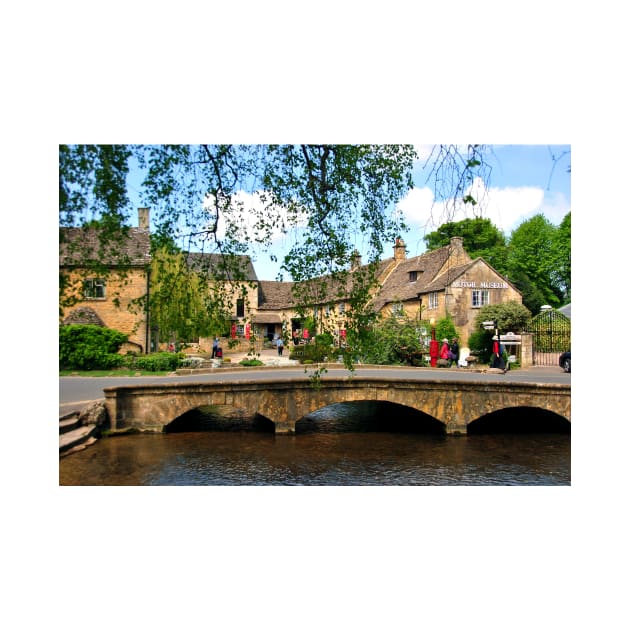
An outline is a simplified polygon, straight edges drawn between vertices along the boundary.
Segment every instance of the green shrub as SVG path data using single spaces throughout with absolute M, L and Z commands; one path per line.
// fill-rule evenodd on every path
M 173 371 L 179 367 L 185 358 L 184 353 L 159 352 L 153 354 L 137 356 L 132 358 L 128 365 L 132 369 L 154 372 L 161 371 Z
M 320 363 L 326 358 L 331 359 L 339 354 L 338 349 L 331 345 L 322 343 L 311 343 L 309 344 L 301 345 L 294 348 L 291 352 L 289 358 L 293 360 L 297 360 L 304 364 L 308 361 L 312 363 Z
M 492 352 L 492 348 L 494 331 L 479 330 L 472 333 L 468 339 L 468 343 L 471 353 L 478 357 L 479 363 L 489 363 Z
M 321 346 L 329 347 L 333 345 L 333 338 L 332 334 L 328 333 L 322 333 L 315 336 L 315 344 Z
M 450 316 L 447 316 L 437 321 L 436 326 L 436 338 L 439 340 L 446 338 L 449 340 L 449 344 L 453 338 L 458 336 L 454 323 Z
M 247 367 L 260 366 L 265 364 L 261 361 L 257 359 L 244 359 L 239 362 L 239 365 Z
M 118 331 L 94 325 L 73 324 L 59 327 L 59 369 L 66 369 L 83 370 L 110 369 L 122 366 L 125 358 L 117 353 L 128 336 Z

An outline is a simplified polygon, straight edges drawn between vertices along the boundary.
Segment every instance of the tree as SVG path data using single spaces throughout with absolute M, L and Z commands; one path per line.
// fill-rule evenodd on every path
M 162 247 L 154 252 L 151 265 L 151 274 L 152 280 L 149 298 L 152 327 L 158 329 L 160 341 L 167 341 L 173 338 L 186 341 L 201 336 L 210 336 L 225 331 L 229 328 L 228 315 L 231 307 L 223 302 L 224 294 L 220 287 L 209 283 L 206 276 L 190 268 L 184 254 L 169 248 Z
M 556 258 L 556 262 L 552 278 L 553 283 L 561 293 L 563 304 L 571 301 L 571 213 L 569 212 L 563 219 L 556 231 L 554 243 L 554 249 Z
M 507 253 L 506 238 L 493 223 L 490 219 L 480 218 L 467 219 L 457 222 L 451 222 L 441 225 L 437 230 L 426 235 L 424 239 L 428 252 L 449 245 L 451 237 L 458 236 L 463 238 L 464 249 L 473 258 L 481 257 L 500 273 L 506 273 Z
M 314 295 L 329 295 L 331 291 L 350 293 L 349 337 L 360 345 L 363 333 L 374 319 L 369 310 L 370 289 L 376 284 L 376 267 L 385 245 L 405 229 L 394 205 L 413 186 L 412 173 L 415 150 L 409 145 L 198 145 L 59 145 L 59 171 L 60 227 L 80 226 L 96 218 L 101 229 L 103 246 L 115 244 L 126 229 L 131 208 L 126 187 L 132 164 L 142 173 L 142 202 L 151 208 L 156 239 L 173 239 L 183 251 L 217 252 L 233 262 L 253 244 L 268 247 L 275 232 L 286 234 L 294 228 L 300 228 L 300 237 L 283 260 L 282 269 L 296 281 L 295 302 L 305 307 Z M 475 206 L 477 202 L 471 195 L 468 188 L 474 177 L 484 174 L 484 145 L 469 145 L 464 149 L 454 145 L 437 145 L 433 175 L 442 195 Z M 358 273 L 349 273 L 355 234 L 361 234 L 367 246 L 367 262 Z M 228 282 L 244 282 L 237 265 L 226 264 L 225 273 Z M 244 197 L 242 192 L 255 193 L 256 204 Z
M 554 280 L 558 260 L 558 256 L 554 248 L 556 241 L 555 233 L 556 229 L 541 213 L 522 223 L 510 235 L 507 264 L 509 277 L 517 284 L 529 282 L 535 287 L 546 303 L 555 307 L 560 306 L 562 292 Z M 534 311 L 539 310 L 541 304 L 527 303 L 528 308 Z

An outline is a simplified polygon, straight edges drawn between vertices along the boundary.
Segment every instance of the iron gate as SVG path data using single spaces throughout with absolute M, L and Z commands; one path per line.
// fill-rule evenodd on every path
M 533 360 L 533 365 L 558 366 L 561 353 L 571 349 L 571 322 L 569 318 L 550 307 L 543 307 L 540 313 L 531 319 L 527 330 L 532 334 Z

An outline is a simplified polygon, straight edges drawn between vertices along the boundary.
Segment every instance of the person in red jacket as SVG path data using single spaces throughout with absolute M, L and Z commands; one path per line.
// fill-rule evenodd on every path
M 448 360 L 449 358 L 449 351 L 450 349 L 448 341 L 445 337 L 442 341 L 442 345 L 440 349 L 439 358 Z

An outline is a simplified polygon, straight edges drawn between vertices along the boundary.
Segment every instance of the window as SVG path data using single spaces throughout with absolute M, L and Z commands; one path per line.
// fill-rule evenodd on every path
M 335 314 L 335 305 L 327 305 L 325 311 L 325 315 L 328 317 L 332 315 L 333 317 Z
M 105 280 L 97 278 L 85 279 L 83 286 L 84 296 L 85 299 L 105 299 Z
M 244 310 L 245 312 L 244 303 L 244 299 L 237 299 L 236 306 L 236 316 L 239 317 L 244 317 Z
M 433 292 L 429 294 L 429 304 L 428 308 L 431 309 L 437 309 L 438 307 L 438 294 L 437 292 Z
M 472 308 L 479 308 L 489 304 L 489 290 L 472 290 Z
M 345 304 L 344 302 L 340 302 L 338 306 L 339 310 L 339 314 L 342 315 L 345 313 Z
M 403 307 L 402 303 L 398 302 L 399 303 L 393 303 L 391 307 L 391 311 L 392 315 L 398 317 L 403 315 Z
M 416 282 L 417 280 L 417 271 L 410 271 L 409 274 L 409 282 Z

